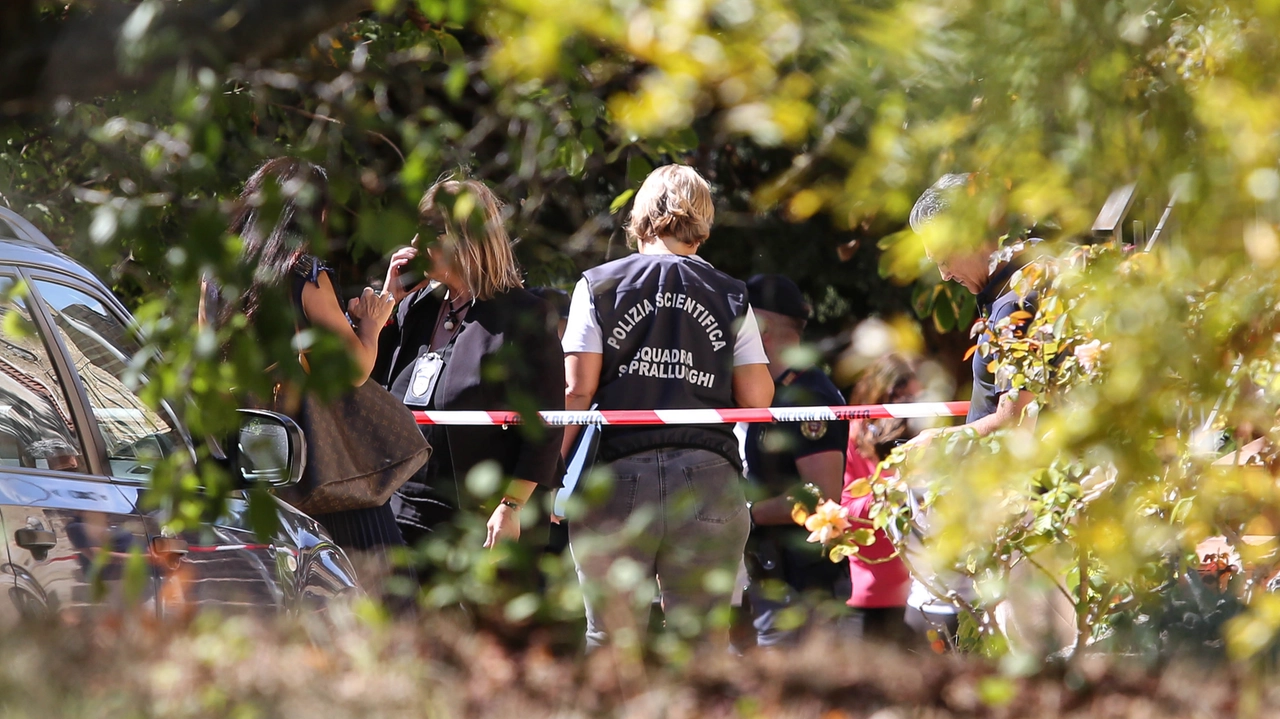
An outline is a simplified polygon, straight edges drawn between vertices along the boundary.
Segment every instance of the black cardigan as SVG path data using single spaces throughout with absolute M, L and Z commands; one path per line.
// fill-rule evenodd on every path
M 564 410 L 564 357 L 557 335 L 558 316 L 545 301 L 519 287 L 474 304 L 467 312 L 447 363 L 436 385 L 434 410 Z M 454 477 L 461 481 L 474 466 L 487 459 L 498 460 L 506 476 L 528 480 L 552 489 L 561 486 L 562 472 L 559 454 L 564 429 L 537 424 L 512 427 L 450 426 L 447 433 Z M 378 358 L 373 377 L 398 397 L 403 398 L 415 360 L 427 351 L 443 299 L 443 285 L 430 292 L 423 289 L 405 298 L 389 324 L 380 334 Z

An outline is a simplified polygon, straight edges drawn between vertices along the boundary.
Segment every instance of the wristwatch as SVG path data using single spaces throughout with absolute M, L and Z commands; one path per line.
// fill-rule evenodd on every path
M 523 505 L 519 503 L 504 497 L 501 501 L 500 504 L 508 507 L 512 509 L 517 511 L 521 509 Z

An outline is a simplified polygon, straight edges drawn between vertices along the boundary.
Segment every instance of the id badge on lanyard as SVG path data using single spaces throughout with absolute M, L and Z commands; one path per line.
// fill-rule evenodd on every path
M 444 358 L 442 353 L 437 351 L 430 351 L 420 356 L 415 362 L 408 387 L 402 400 L 406 405 L 423 406 L 429 406 L 435 388 L 444 365 Z

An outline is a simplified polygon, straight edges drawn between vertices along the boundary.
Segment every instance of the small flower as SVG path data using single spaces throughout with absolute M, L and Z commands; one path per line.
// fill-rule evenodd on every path
M 805 528 L 811 532 L 807 540 L 808 542 L 825 544 L 837 538 L 850 528 L 851 524 L 848 517 L 848 510 L 830 499 L 817 507 L 815 513 L 809 516 L 804 523 Z
M 1073 352 L 1081 368 L 1086 372 L 1093 372 L 1102 353 L 1109 349 L 1110 344 L 1103 345 L 1099 340 L 1096 339 L 1075 347 Z

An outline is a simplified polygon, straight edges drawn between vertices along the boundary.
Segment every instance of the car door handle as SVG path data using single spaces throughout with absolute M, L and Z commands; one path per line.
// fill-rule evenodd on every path
M 152 540 L 152 548 L 155 553 L 161 555 L 172 555 L 181 558 L 189 553 L 189 547 L 188 542 L 180 538 L 164 537 L 157 537 Z
M 54 533 L 46 530 L 23 528 L 15 531 L 14 536 L 15 541 L 18 546 L 29 550 L 34 553 L 44 553 L 56 546 L 56 537 Z

